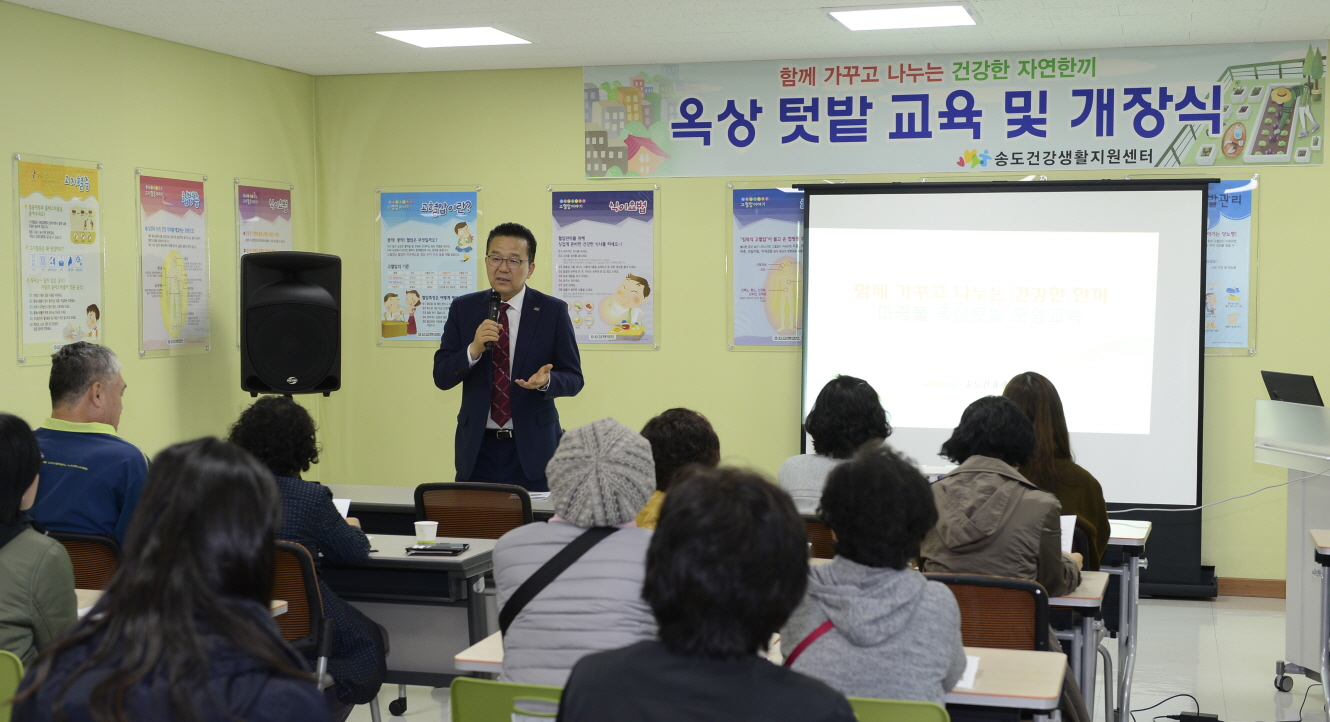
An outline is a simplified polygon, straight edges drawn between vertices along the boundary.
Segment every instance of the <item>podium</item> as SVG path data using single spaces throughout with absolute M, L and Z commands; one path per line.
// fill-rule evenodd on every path
M 1322 670 L 1322 642 L 1329 632 L 1322 604 L 1322 568 L 1315 559 L 1315 550 L 1309 542 L 1310 530 L 1325 528 L 1330 517 L 1330 475 L 1316 476 L 1330 471 L 1330 408 L 1267 400 L 1257 400 L 1255 411 L 1255 461 L 1287 468 L 1289 481 L 1310 477 L 1287 486 L 1286 646 L 1285 659 L 1276 663 L 1275 686 L 1284 691 L 1291 689 L 1292 681 L 1287 674 L 1302 674 L 1318 682 L 1324 682 Z

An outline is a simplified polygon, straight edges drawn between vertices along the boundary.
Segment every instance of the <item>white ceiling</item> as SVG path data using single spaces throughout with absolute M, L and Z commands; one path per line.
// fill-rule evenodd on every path
M 897 4 L 901 1 L 733 0 L 416 0 L 11 0 L 21 5 L 310 74 L 321 75 L 890 55 L 1180 45 L 1323 39 L 1330 35 L 1330 0 L 970 0 L 981 21 L 973 27 L 851 33 L 826 15 L 827 8 Z M 531 45 L 478 48 L 421 49 L 375 34 L 373 30 L 490 25 L 532 41 Z

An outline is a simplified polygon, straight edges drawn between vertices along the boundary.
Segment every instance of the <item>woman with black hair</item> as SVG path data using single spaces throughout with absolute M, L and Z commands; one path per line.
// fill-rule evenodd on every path
M 863 379 L 839 374 L 821 389 L 804 423 L 804 431 L 812 438 L 814 453 L 788 457 L 778 471 L 778 484 L 792 496 L 800 514 L 813 514 L 817 509 L 828 473 L 840 462 L 850 458 L 864 445 L 881 443 L 893 433 L 886 412 L 875 389 Z
M 212 437 L 170 446 L 152 460 L 142 496 L 126 536 L 120 568 L 95 607 L 67 634 L 42 652 L 22 683 L 12 716 L 15 722 L 169 720 L 272 722 L 327 722 L 327 711 L 312 674 L 308 674 L 299 655 L 283 641 L 269 614 L 274 560 L 273 540 L 280 511 L 271 475 L 246 452 Z
M 929 580 L 908 565 L 918 556 L 921 541 L 939 518 L 928 482 L 909 460 L 887 447 L 868 448 L 830 471 L 818 514 L 833 532 L 836 556 L 830 563 L 810 568 L 808 595 L 781 631 L 781 647 L 790 668 L 821 680 L 848 696 L 935 702 L 940 704 L 965 670 L 966 658 L 962 645 L 959 608 L 947 586 Z
M 642 429 L 641 435 L 649 441 L 655 470 L 655 491 L 635 519 L 638 528 L 652 529 L 656 527 L 665 494 L 676 475 L 690 464 L 698 464 L 713 469 L 720 463 L 720 444 L 718 436 L 708 419 L 700 413 L 687 408 L 671 408 L 650 419 Z
M 921 545 L 921 570 L 925 572 L 988 575 L 1037 581 L 1051 598 L 1064 595 L 1080 585 L 1081 554 L 1061 552 L 1060 504 L 1055 496 L 1036 487 L 1017 471 L 1034 453 L 1036 438 L 1033 423 L 1010 398 L 986 395 L 968 406 L 951 436 L 941 447 L 941 454 L 960 466 L 931 486 L 939 517 Z M 1073 675 L 1069 671 L 1064 680 L 1061 709 L 1066 722 L 1089 722 L 1090 718 Z M 1057 645 L 1050 628 L 1050 643 Z
M 614 720 L 621 722 L 688 720 L 695 722 L 783 722 L 854 722 L 848 700 L 821 682 L 773 664 L 759 656 L 802 599 L 807 582 L 807 541 L 802 522 L 788 495 L 757 475 L 735 470 L 692 467 L 672 483 L 646 554 L 646 574 L 642 594 L 659 624 L 659 639 L 585 656 L 574 667 L 563 694 L 558 715 L 560 722 Z
M 33 505 L 38 487 L 42 457 L 35 434 L 21 418 L 8 414 L 0 414 L 0 649 L 13 652 L 27 667 L 39 651 L 77 621 L 72 563 L 63 545 L 43 533 L 25 512 Z
M 357 564 L 368 558 L 370 543 L 354 518 L 343 519 L 332 502 L 332 491 L 318 483 L 300 479 L 317 460 L 319 451 L 314 421 L 306 409 L 289 397 L 264 396 L 244 411 L 230 429 L 229 440 L 252 454 L 273 473 L 280 498 L 281 522 L 276 539 L 297 543 L 308 549 L 318 564 L 320 558 L 336 564 Z M 336 683 L 326 691 L 334 721 L 347 719 L 353 706 L 374 700 L 386 676 L 385 643 L 380 629 L 373 621 L 338 597 L 320 577 L 319 584 L 324 613 L 333 623 L 333 647 L 327 670 Z

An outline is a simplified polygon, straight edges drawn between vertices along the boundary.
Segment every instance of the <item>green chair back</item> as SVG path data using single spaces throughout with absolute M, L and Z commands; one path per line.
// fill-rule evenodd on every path
M 12 707 L 10 702 L 17 692 L 21 680 L 24 672 L 21 660 L 11 652 L 4 650 L 0 650 L 0 722 L 10 722 Z
M 510 722 L 515 719 L 555 719 L 562 691 L 560 687 L 521 684 L 457 676 L 450 685 L 451 718 L 453 722 Z
M 950 722 L 949 714 L 943 706 L 929 702 L 890 700 L 848 697 L 858 722 Z

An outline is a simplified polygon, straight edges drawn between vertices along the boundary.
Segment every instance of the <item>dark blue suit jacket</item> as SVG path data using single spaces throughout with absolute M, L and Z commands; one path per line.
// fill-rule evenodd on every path
M 523 473 L 530 481 L 545 477 L 545 467 L 555 450 L 562 431 L 554 398 L 575 395 L 584 387 L 580 356 L 566 302 L 527 286 L 523 302 L 511 375 L 513 379 L 528 379 L 546 364 L 553 364 L 548 389 L 544 392 L 526 389 L 513 382 L 509 389 L 514 436 Z M 468 348 L 479 325 L 487 318 L 489 290 L 459 296 L 452 302 L 434 365 L 434 382 L 439 389 L 448 390 L 461 383 L 463 387 L 461 408 L 457 418 L 455 449 L 456 480 L 468 480 L 475 466 L 491 406 L 492 351 L 485 352 L 474 366 L 469 366 Z

